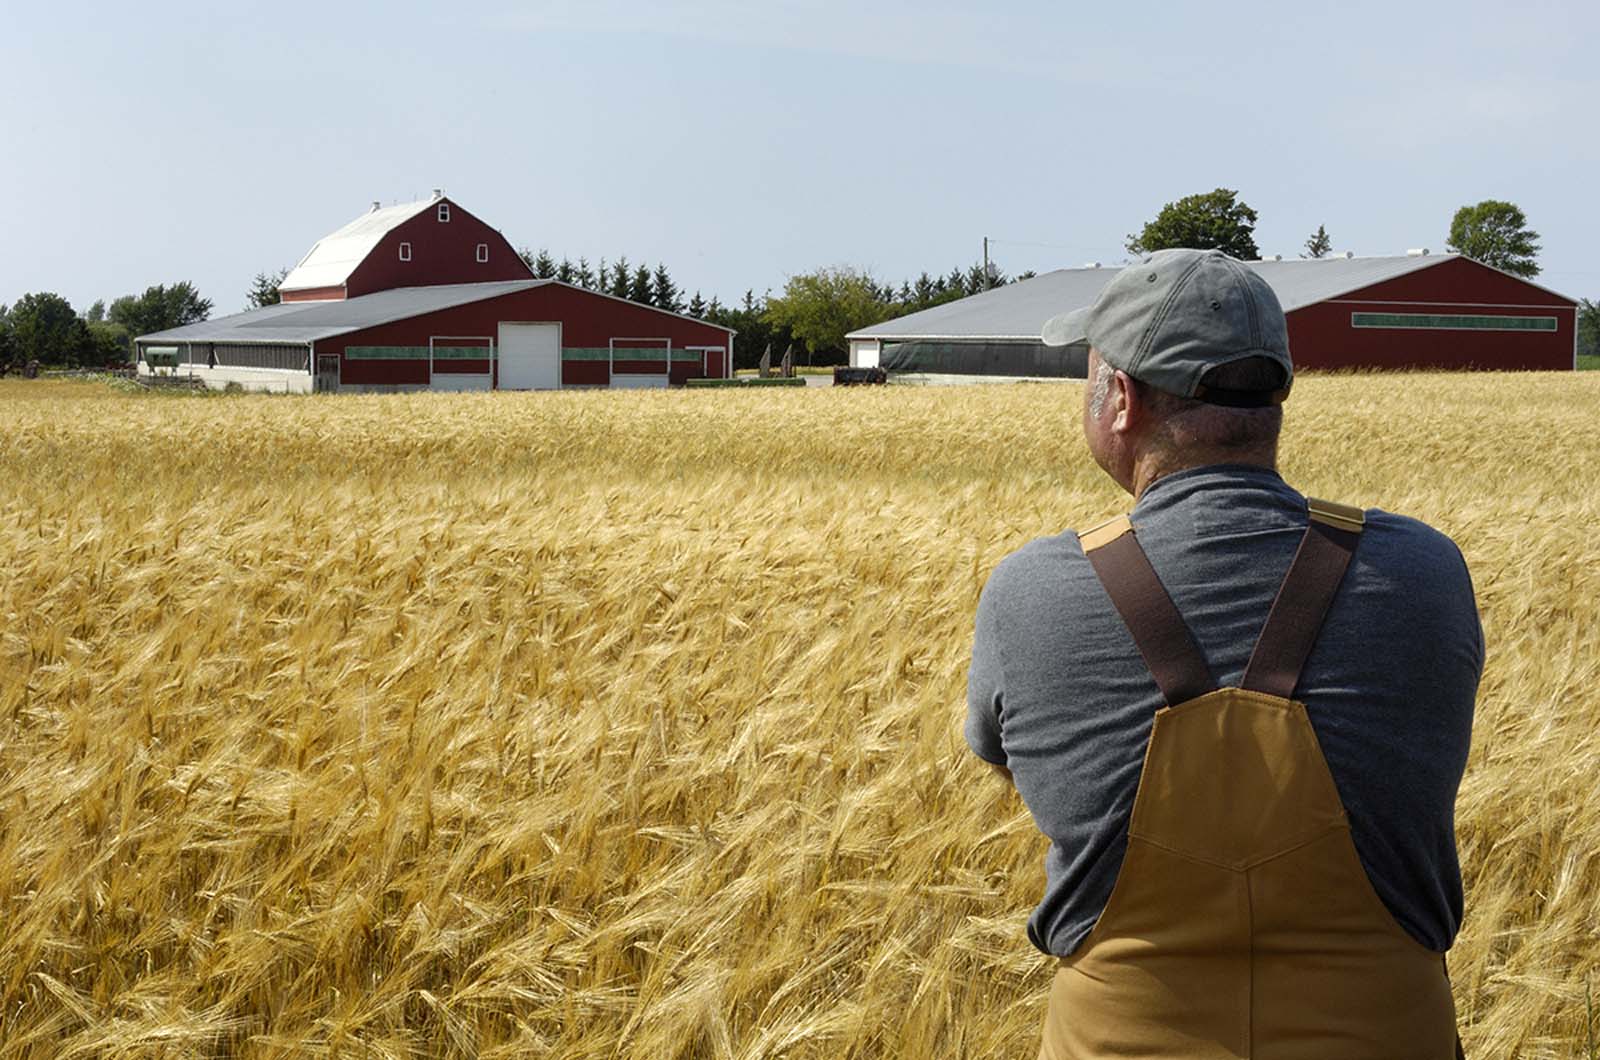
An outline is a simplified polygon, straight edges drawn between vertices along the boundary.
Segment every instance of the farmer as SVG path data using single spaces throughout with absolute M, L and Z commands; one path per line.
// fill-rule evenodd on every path
M 1083 430 L 1095 462 L 1136 500 L 1129 516 L 1029 543 L 998 565 L 978 602 L 965 733 L 972 750 L 1014 784 L 1049 843 L 1043 896 L 1027 924 L 1031 942 L 1059 959 L 1046 1011 L 1041 1058 L 1451 1058 L 1458 1049 L 1444 956 L 1462 920 L 1462 889 L 1453 832 L 1453 806 L 1466 758 L 1484 648 L 1469 573 L 1450 539 L 1411 518 L 1304 498 L 1275 471 L 1282 407 L 1293 377 L 1284 316 L 1273 290 L 1250 268 L 1214 250 L 1157 252 L 1117 274 L 1093 305 L 1047 322 L 1045 344 L 1089 343 Z M 1349 446 L 1360 438 L 1335 419 L 1301 444 Z M 1352 447 L 1337 455 L 1357 466 L 1364 454 Z M 1402 434 L 1367 447 L 1407 444 Z

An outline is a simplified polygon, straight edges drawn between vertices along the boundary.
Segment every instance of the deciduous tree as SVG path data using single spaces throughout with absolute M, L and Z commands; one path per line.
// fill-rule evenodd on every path
M 113 301 L 108 313 L 109 321 L 125 326 L 131 335 L 136 336 L 177 327 L 207 319 L 212 307 L 211 301 L 200 297 L 191 283 L 185 281 L 168 286 L 158 285 L 148 287 L 141 296 L 126 295 Z
M 1475 260 L 1518 276 L 1531 278 L 1540 272 L 1536 259 L 1540 249 L 1539 234 L 1527 227 L 1527 220 L 1522 210 L 1513 203 L 1497 200 L 1485 200 L 1474 205 L 1466 205 L 1458 209 L 1452 220 L 1447 244 L 1450 249 Z
M 846 348 L 845 334 L 894 316 L 894 308 L 879 299 L 876 284 L 868 274 L 847 266 L 837 266 L 789 277 L 783 296 L 768 300 L 765 316 L 772 324 L 788 328 L 795 338 L 804 342 L 810 354 L 839 352 Z
M 87 324 L 79 318 L 66 299 L 52 292 L 39 292 L 24 295 L 9 311 L 8 322 L 14 351 L 13 359 L 23 362 L 36 360 L 42 363 L 77 367 L 90 350 L 90 338 Z
M 1253 239 L 1253 229 L 1257 220 L 1257 212 L 1238 199 L 1235 190 L 1219 188 L 1211 192 L 1188 196 L 1165 205 L 1154 220 L 1147 223 L 1138 235 L 1128 235 L 1126 248 L 1137 255 L 1172 248 L 1218 249 L 1240 260 L 1256 260 L 1260 255 Z
M 1577 321 L 1577 353 L 1583 356 L 1600 357 L 1600 303 L 1581 298 Z

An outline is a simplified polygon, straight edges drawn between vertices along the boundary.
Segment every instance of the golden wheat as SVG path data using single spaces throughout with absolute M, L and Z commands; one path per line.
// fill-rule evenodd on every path
M 1085 457 L 1073 385 L 910 390 L 162 399 L 84 384 L 0 383 L 0 1058 L 125 1056 L 980 1057 L 1033 1055 L 1050 969 L 1021 931 L 1041 882 L 1042 844 L 1019 803 L 966 753 L 958 732 L 973 604 L 993 563 L 1031 537 L 1098 520 L 1128 504 Z M 1456 537 L 1476 577 L 1490 653 L 1458 822 L 1469 915 L 1451 963 L 1468 1051 L 1487 1056 L 1570 1057 L 1580 1045 L 1585 977 L 1600 969 L 1600 668 L 1591 641 L 1600 624 L 1600 501 L 1590 440 L 1600 413 L 1600 373 L 1578 376 L 1322 377 L 1298 383 L 1286 430 L 1285 476 L 1310 493 L 1417 515 Z

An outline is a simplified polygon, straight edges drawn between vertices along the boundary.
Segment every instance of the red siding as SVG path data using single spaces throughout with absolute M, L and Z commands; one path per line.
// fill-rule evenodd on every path
M 392 288 L 527 279 L 533 274 L 503 235 L 449 200 L 442 198 L 391 231 L 351 273 L 345 285 L 349 298 Z M 437 218 L 437 207 L 441 202 L 450 206 L 450 221 L 441 223 Z M 481 243 L 488 245 L 488 262 L 476 262 L 476 247 Z M 411 260 L 399 261 L 400 243 L 411 243 Z
M 346 296 L 344 286 L 331 286 L 281 291 L 281 301 L 286 302 L 318 301 L 331 300 L 343 300 Z
M 1569 300 L 1465 258 L 1447 258 L 1433 266 L 1287 313 L 1291 351 L 1297 368 L 1318 369 L 1357 368 L 1401 369 L 1572 370 L 1576 305 Z M 1353 312 L 1456 315 L 1531 316 L 1555 317 L 1556 331 L 1525 332 L 1352 327 Z
M 561 284 L 550 284 L 352 333 L 317 342 L 317 354 L 341 354 L 342 382 L 353 385 L 428 384 L 427 361 L 343 359 L 343 351 L 350 346 L 426 346 L 430 336 L 497 337 L 500 322 L 561 323 L 563 348 L 605 348 L 612 339 L 669 339 L 677 352 L 691 346 L 731 347 L 731 334 L 715 326 Z M 563 385 L 604 385 L 609 381 L 606 361 L 563 361 Z M 720 355 L 712 354 L 708 372 L 697 362 L 673 361 L 669 380 L 675 383 L 707 374 L 720 377 L 724 369 Z M 644 360 L 636 349 L 629 351 L 634 360 L 617 360 L 618 373 L 661 374 L 663 362 Z M 484 370 L 483 362 L 454 362 L 453 371 Z

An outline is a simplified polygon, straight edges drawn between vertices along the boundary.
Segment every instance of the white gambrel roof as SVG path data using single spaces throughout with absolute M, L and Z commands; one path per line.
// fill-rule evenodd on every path
M 1121 267 L 1060 269 L 850 333 L 846 338 L 897 341 L 908 339 L 1038 339 L 1044 322 L 1058 314 L 1090 305 Z M 1251 261 L 1245 263 L 1268 281 L 1286 313 L 1457 258 L 1456 254 Z
M 343 286 L 353 271 L 394 228 L 446 200 L 442 196 L 424 200 L 372 209 L 317 242 L 281 282 L 280 289 L 285 291 L 315 288 Z

